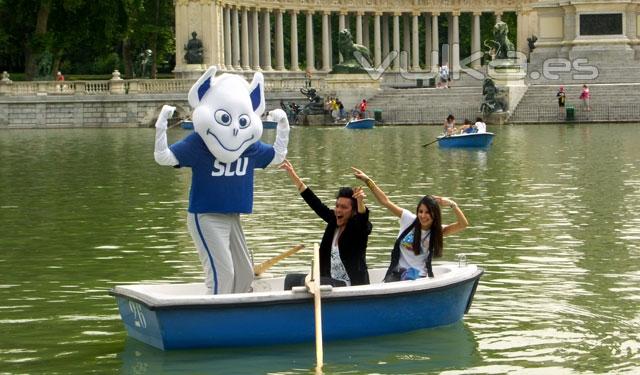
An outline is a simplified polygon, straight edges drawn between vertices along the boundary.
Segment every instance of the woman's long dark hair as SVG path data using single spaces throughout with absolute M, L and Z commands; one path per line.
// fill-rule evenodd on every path
M 432 218 L 432 224 L 430 229 L 431 233 L 430 232 L 429 246 L 428 250 L 432 252 L 435 257 L 441 257 L 443 253 L 443 236 L 441 220 L 441 211 L 437 202 L 433 196 L 427 195 L 422 198 L 419 202 L 416 209 L 416 217 L 421 205 L 425 205 L 427 208 Z M 413 250 L 415 255 L 419 255 L 421 246 L 421 225 L 419 220 L 417 217 L 414 223 L 414 231 Z

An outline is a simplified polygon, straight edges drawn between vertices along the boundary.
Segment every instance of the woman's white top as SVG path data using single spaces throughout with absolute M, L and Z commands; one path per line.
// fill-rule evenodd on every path
M 414 233 L 412 229 L 400 242 L 400 249 L 399 268 L 407 269 L 412 268 L 419 270 L 421 278 L 427 276 L 426 263 L 427 253 L 429 246 L 430 230 L 425 231 L 421 230 L 421 246 L 420 253 L 416 256 L 413 250 L 413 245 Z M 400 229 L 398 235 L 399 237 L 416 219 L 416 215 L 405 209 L 403 209 L 400 219 Z

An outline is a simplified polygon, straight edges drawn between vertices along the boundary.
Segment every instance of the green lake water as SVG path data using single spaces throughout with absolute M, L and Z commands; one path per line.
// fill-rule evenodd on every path
M 348 167 L 361 167 L 400 205 L 412 211 L 423 194 L 447 195 L 457 201 L 472 224 L 467 230 L 445 239 L 444 261 L 456 261 L 458 253 L 485 269 L 471 309 L 462 322 L 450 326 L 400 335 L 325 343 L 325 374 L 508 374 L 640 373 L 640 129 L 637 124 L 579 124 L 488 127 L 498 135 L 489 150 L 440 149 L 436 144 L 420 147 L 435 138 L 441 127 L 383 127 L 368 131 L 349 131 L 339 128 L 293 128 L 288 155 L 301 177 L 331 206 L 339 186 L 357 184 Z M 314 343 L 274 347 L 163 352 L 127 338 L 109 289 L 118 284 L 155 281 L 190 282 L 202 280 L 200 264 L 185 227 L 190 171 L 157 166 L 153 159 L 154 129 L 70 129 L 66 130 L 1 130 L 0 136 L 0 374 L 261 374 L 309 374 L 315 365 Z M 270 168 L 256 173 L 254 214 L 243 216 L 244 231 L 257 264 L 302 241 L 308 248 L 321 238 L 324 223 L 309 210 L 283 171 Z M 398 227 L 397 221 L 368 196 L 374 228 L 367 257 L 370 267 L 386 267 Z M 306 250 L 279 263 L 270 272 L 308 271 L 312 251 Z M 171 129 L 170 142 L 188 133 Z M 275 131 L 265 130 L 263 140 L 273 142 Z M 443 209 L 444 222 L 455 220 L 450 210 Z

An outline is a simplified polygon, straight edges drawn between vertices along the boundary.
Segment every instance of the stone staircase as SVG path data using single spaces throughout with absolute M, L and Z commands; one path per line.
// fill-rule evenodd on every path
M 565 84 L 566 98 L 566 106 L 573 106 L 575 110 L 575 122 L 640 122 L 640 110 L 637 103 L 640 99 L 640 83 L 598 84 L 588 84 L 591 95 L 591 111 L 586 111 L 582 106 L 582 101 L 578 98 L 582 89 L 582 84 Z M 529 86 L 525 95 L 507 122 L 512 123 L 555 123 L 559 121 L 565 121 L 565 113 L 559 111 L 556 95 L 559 84 L 547 85 L 534 84 Z
M 630 60 L 620 64 L 610 62 L 600 63 L 595 70 L 586 63 L 563 68 L 556 65 L 552 70 L 542 74 L 542 62 L 533 63 L 528 66 L 527 91 L 507 121 L 509 123 L 555 123 L 565 121 L 565 113 L 559 111 L 556 95 L 559 85 L 564 85 L 567 92 L 567 106 L 575 106 L 574 122 L 640 122 L 640 110 L 637 104 L 640 100 L 640 61 Z M 472 120 L 481 115 L 479 108 L 482 101 L 482 81 L 462 73 L 459 79 L 453 81 L 450 89 L 442 89 L 427 87 L 430 83 L 427 78 L 418 82 L 418 78 L 392 73 L 384 76 L 381 85 L 381 92 L 369 100 L 367 117 L 374 117 L 376 110 L 382 111 L 382 123 L 395 124 L 435 124 L 440 125 L 449 114 L 453 114 L 460 123 L 466 118 Z M 299 91 L 289 90 L 267 93 L 267 109 L 279 108 L 279 101 L 283 99 L 286 104 L 292 101 L 303 107 L 306 103 L 306 99 Z M 578 98 L 584 83 L 589 85 L 591 93 L 591 111 L 586 111 L 581 108 L 582 104 Z M 595 72 L 594 77 L 588 75 Z M 560 72 L 563 69 L 571 71 Z M 327 121 L 331 122 L 330 116 Z
M 393 88 L 386 88 L 369 101 L 367 116 L 374 117 L 374 110 L 381 110 L 383 123 L 398 124 L 442 124 L 449 114 L 453 114 L 461 124 L 465 117 L 473 121 L 479 114 L 479 108 L 482 101 L 482 88 L 478 86 L 455 86 L 455 81 L 451 88 L 407 88 L 403 89 Z

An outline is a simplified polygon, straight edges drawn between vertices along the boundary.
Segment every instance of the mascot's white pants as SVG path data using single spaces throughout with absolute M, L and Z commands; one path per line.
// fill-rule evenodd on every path
M 241 293 L 250 291 L 250 287 L 253 280 L 253 268 L 252 263 L 240 222 L 240 214 L 217 214 L 213 213 L 203 214 L 188 213 L 187 224 L 190 233 L 198 251 L 200 260 L 204 269 L 206 287 L 214 294 Z

